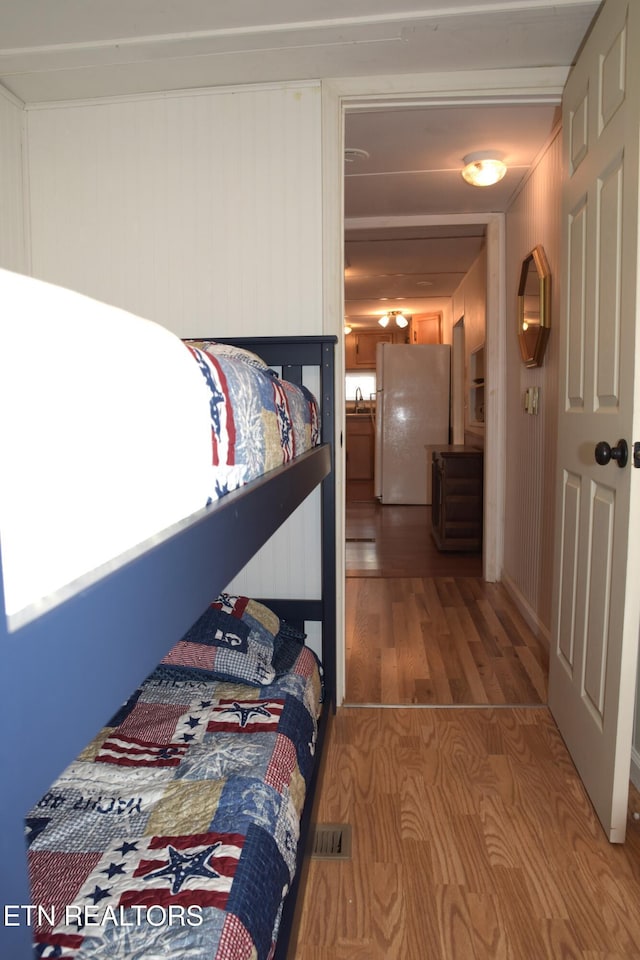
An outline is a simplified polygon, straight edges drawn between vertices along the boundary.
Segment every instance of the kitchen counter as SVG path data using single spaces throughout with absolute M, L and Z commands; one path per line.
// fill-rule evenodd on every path
M 371 499 L 373 495 L 374 463 L 374 426 L 372 414 L 368 410 L 363 412 L 346 414 L 346 465 L 347 499 Z

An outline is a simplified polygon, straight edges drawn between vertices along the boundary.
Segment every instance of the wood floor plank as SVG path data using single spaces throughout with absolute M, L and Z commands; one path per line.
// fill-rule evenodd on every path
M 509 960 L 512 954 L 496 905 L 496 895 L 470 893 L 468 899 L 470 917 L 473 925 L 474 935 L 474 948 L 476 960 Z
M 626 845 L 609 845 L 546 707 L 430 709 L 339 708 L 328 740 L 326 769 L 319 796 L 318 820 L 352 823 L 354 836 L 351 862 L 311 861 L 303 897 L 299 937 L 290 960 L 359 960 L 456 960 L 462 956 L 480 960 L 627 960 L 640 957 L 640 822 L 630 817 Z M 640 811 L 640 796 L 632 788 L 630 809 Z
M 439 885 L 436 889 L 436 898 L 441 939 L 444 956 L 449 957 L 454 957 L 458 960 L 476 960 L 474 945 L 474 934 L 472 918 L 465 890 L 456 884 Z
M 483 679 L 469 645 L 469 632 L 464 630 L 457 609 L 453 608 L 448 611 L 446 616 L 452 643 L 455 647 L 469 692 L 467 698 L 460 702 L 478 704 L 486 704 L 490 703 L 489 693 L 484 684 Z

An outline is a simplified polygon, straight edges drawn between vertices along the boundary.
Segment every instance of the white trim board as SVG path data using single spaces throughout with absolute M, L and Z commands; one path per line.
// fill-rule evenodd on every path
M 323 221 L 325 230 L 323 276 L 324 306 L 324 333 L 337 335 L 339 344 L 343 339 L 343 253 L 345 224 L 343 213 L 344 172 L 343 157 L 345 111 L 378 103 L 403 105 L 407 102 L 438 105 L 448 102 L 559 102 L 569 69 L 554 67 L 331 79 L 322 81 L 323 114 Z M 487 223 L 488 322 L 487 337 L 487 378 L 493 385 L 488 399 L 485 450 L 485 483 L 490 492 L 485 503 L 485 548 L 484 575 L 486 580 L 499 580 L 502 572 L 504 532 L 505 448 L 505 428 L 506 412 L 504 406 L 506 367 L 505 351 L 506 299 L 504 214 L 494 214 L 477 221 Z M 344 606 L 344 538 L 344 508 L 339 508 L 337 525 L 338 559 L 337 599 L 338 621 L 337 659 L 338 663 L 337 703 L 342 704 L 345 692 Z M 338 445 L 336 460 L 337 497 L 343 497 L 344 473 L 344 454 Z M 336 371 L 337 401 L 344 378 L 344 356 L 338 352 Z M 474 222 L 468 215 L 456 222 Z

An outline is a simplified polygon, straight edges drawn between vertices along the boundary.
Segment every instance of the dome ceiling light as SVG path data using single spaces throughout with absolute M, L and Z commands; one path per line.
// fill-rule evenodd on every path
M 498 182 L 505 176 L 507 169 L 500 153 L 496 151 L 480 151 L 468 155 L 463 158 L 464 166 L 461 173 L 466 182 L 474 186 L 483 187 L 490 186 Z
M 364 149 L 350 147 L 346 147 L 344 151 L 344 158 L 346 163 L 352 163 L 361 160 L 367 160 L 370 158 L 370 154 Z

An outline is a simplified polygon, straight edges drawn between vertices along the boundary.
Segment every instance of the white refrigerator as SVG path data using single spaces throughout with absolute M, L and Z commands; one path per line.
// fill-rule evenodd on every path
M 426 448 L 449 443 L 450 379 L 450 345 L 399 345 L 382 343 L 377 346 L 376 367 L 376 395 L 375 479 L 374 494 L 384 504 L 424 504 L 428 502 L 427 470 L 431 460 L 430 453 Z

